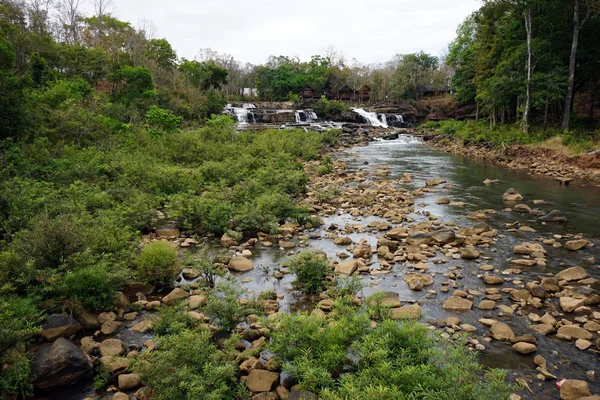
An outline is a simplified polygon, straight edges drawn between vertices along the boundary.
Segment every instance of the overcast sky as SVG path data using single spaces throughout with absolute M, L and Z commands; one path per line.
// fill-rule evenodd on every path
M 222 53 L 229 53 L 242 62 L 264 63 L 269 55 L 299 56 L 303 60 L 308 60 L 311 55 L 322 53 L 330 45 L 343 53 L 348 61 L 355 57 L 362 63 L 373 63 L 387 61 L 395 55 L 423 50 L 434 55 L 440 55 L 454 37 L 456 29 L 463 20 L 480 6 L 481 0 L 253 0 L 113 0 L 113 15 L 136 26 L 144 18 L 153 22 L 157 28 L 156 37 L 165 37 L 171 42 L 180 57 L 193 58 L 200 48 L 210 48 Z

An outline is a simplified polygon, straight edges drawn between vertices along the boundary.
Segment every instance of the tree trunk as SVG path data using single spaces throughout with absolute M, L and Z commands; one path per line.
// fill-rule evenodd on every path
M 567 92 L 565 99 L 565 104 L 563 112 L 562 130 L 564 131 L 569 129 L 571 106 L 573 99 L 574 84 L 575 78 L 576 59 L 578 43 L 579 33 L 581 27 L 579 20 L 580 0 L 575 0 L 573 19 L 573 34 L 569 66 L 569 72 Z
M 526 65 L 527 73 L 526 98 L 522 122 L 521 127 L 521 131 L 526 134 L 528 133 L 529 123 L 528 123 L 530 107 L 530 97 L 531 75 L 532 69 L 531 65 L 532 55 L 531 49 L 532 35 L 532 21 L 531 8 L 528 8 L 526 12 L 525 19 L 525 24 L 527 35 L 527 61 Z

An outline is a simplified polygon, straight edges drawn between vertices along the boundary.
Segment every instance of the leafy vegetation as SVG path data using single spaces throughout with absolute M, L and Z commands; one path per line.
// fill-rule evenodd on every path
M 151 352 L 146 352 L 138 362 L 136 368 L 141 374 L 142 380 L 151 390 L 154 399 L 161 400 L 185 400 L 202 398 L 209 400 L 232 399 L 245 390 L 239 386 L 237 379 L 237 364 L 229 356 L 238 337 L 233 336 L 221 350 L 214 343 L 211 332 L 207 330 L 195 330 L 185 329 L 159 338 L 157 349 Z
M 326 276 L 331 273 L 327 258 L 325 255 L 312 252 L 303 252 L 295 257 L 290 264 L 290 272 L 296 275 L 295 286 L 306 293 L 315 293 L 324 287 L 324 281 Z
M 274 323 L 269 349 L 284 366 L 284 370 L 296 378 L 301 388 L 314 392 L 324 399 L 437 399 L 442 398 L 465 399 L 486 399 L 493 398 L 508 399 L 511 387 L 504 383 L 506 375 L 503 371 L 490 371 L 484 376 L 484 371 L 475 354 L 468 351 L 462 342 L 445 341 L 438 344 L 434 335 L 424 326 L 416 322 L 398 322 L 386 319 L 372 329 L 366 309 L 357 310 L 337 301 L 334 310 L 325 318 L 315 315 L 282 315 Z
M 170 242 L 162 241 L 157 241 L 149 244 L 143 248 L 138 260 L 138 274 L 143 281 L 164 286 L 171 286 L 179 270 L 178 266 L 179 262 L 177 252 Z

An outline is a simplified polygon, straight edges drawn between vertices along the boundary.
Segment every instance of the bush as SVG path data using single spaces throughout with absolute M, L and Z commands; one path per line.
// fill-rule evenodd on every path
M 161 286 L 171 286 L 179 271 L 178 266 L 178 259 L 177 252 L 169 242 L 157 241 L 144 246 L 138 259 L 138 276 L 145 282 Z
M 116 301 L 116 289 L 107 268 L 101 265 L 96 266 L 87 267 L 77 271 L 67 273 L 63 281 L 65 295 L 70 300 L 80 305 L 89 310 L 105 311 L 112 309 Z
M 173 114 L 171 111 L 160 108 L 157 106 L 151 106 L 146 114 L 146 125 L 151 134 L 159 135 L 163 133 L 163 132 L 170 133 L 178 130 L 183 120 L 183 117 L 179 117 Z
M 224 282 L 217 285 L 215 289 L 208 293 L 206 309 L 207 314 L 213 319 L 213 323 L 225 331 L 230 331 L 236 327 L 244 318 L 248 314 L 248 310 L 240 301 L 242 296 L 246 291 L 236 283 L 230 282 Z
M 303 252 L 293 259 L 290 266 L 290 272 L 296 274 L 296 280 L 295 284 L 297 288 L 306 293 L 315 293 L 319 291 L 323 288 L 323 283 L 326 276 L 331 273 L 326 256 L 310 252 Z
M 0 362 L 4 366 L 0 371 L 0 400 L 12 400 L 18 398 L 30 398 L 33 394 L 33 382 L 34 378 L 30 366 L 30 361 L 25 354 L 18 351 L 10 351 L 5 355 L 0 357 Z
M 176 335 L 184 331 L 197 325 L 187 314 L 187 306 L 183 301 L 173 306 L 160 308 L 157 316 L 153 321 L 153 330 L 158 336 Z
M 41 331 L 40 323 L 42 318 L 40 311 L 38 310 L 31 299 L 26 298 L 8 297 L 4 296 L 0 298 L 0 356 L 8 349 L 19 342 L 26 342 Z
M 152 398 L 158 400 L 183 400 L 198 399 L 215 400 L 241 398 L 244 390 L 239 384 L 237 378 L 238 365 L 227 357 L 233 349 L 234 343 L 239 337 L 234 336 L 226 344 L 223 350 L 217 348 L 213 341 L 211 332 L 204 330 L 195 331 L 189 330 L 184 330 L 175 334 L 159 337 L 157 349 L 151 352 L 147 352 L 138 361 L 135 368 L 141 375 L 143 384 L 149 387 L 153 394 Z
M 484 376 L 484 369 L 478 361 L 476 354 L 468 351 L 464 342 L 445 341 L 438 345 L 434 334 L 418 322 L 399 323 L 391 320 L 385 320 L 372 329 L 365 308 L 354 311 L 347 306 L 338 306 L 325 318 L 307 315 L 283 315 L 273 322 L 271 340 L 268 348 L 284 366 L 284 371 L 291 374 L 298 382 L 302 389 L 317 393 L 320 398 L 331 400 L 352 399 L 463 399 L 484 400 L 492 398 L 507 399 L 512 388 L 504 382 L 506 375 L 503 371 L 492 371 Z

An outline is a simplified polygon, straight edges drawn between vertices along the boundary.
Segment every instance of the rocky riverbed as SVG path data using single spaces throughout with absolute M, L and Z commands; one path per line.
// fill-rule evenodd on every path
M 600 191 L 593 187 L 560 186 L 554 181 L 480 162 L 474 162 L 424 146 L 419 138 L 377 129 L 343 133 L 340 146 L 331 149 L 334 171 L 321 177 L 316 173 L 317 161 L 304 164 L 311 175 L 305 202 L 322 226 L 283 224 L 278 235 L 259 234 L 241 241 L 226 236 L 217 241 L 181 233 L 175 226 L 158 229 L 143 241 L 169 240 L 183 251 L 192 251 L 201 241 L 228 250 L 220 260 L 249 290 L 250 297 L 266 290 L 274 290 L 277 296 L 262 303 L 267 314 L 317 308 L 328 313 L 332 303 L 325 294 L 310 299 L 292 290 L 293 277 L 285 266 L 289 257 L 306 249 L 325 252 L 330 262 L 332 276 L 358 275 L 366 286 L 357 300 L 382 290 L 395 318 L 416 318 L 448 337 L 468 335 L 467 345 L 479 353 L 483 364 L 510 370 L 509 377 L 525 387 L 515 392 L 514 399 L 580 399 L 600 391 L 596 370 L 600 345 L 600 316 L 598 286 Z M 194 283 L 200 277 L 193 271 L 184 270 L 179 282 L 181 287 L 164 294 L 153 294 L 145 287 L 129 287 L 113 312 L 50 317 L 41 336 L 51 344 L 35 350 L 34 371 L 39 371 L 38 386 L 41 398 L 98 398 L 85 379 L 79 386 L 71 386 L 72 396 L 56 386 L 88 377 L 93 362 L 120 376 L 109 390 L 114 399 L 143 398 L 138 375 L 125 372 L 138 353 L 153 350 L 152 318 L 158 308 L 168 307 L 179 299 L 187 299 L 190 316 L 210 324 L 210 320 L 197 310 L 207 300 Z M 286 398 L 289 389 L 276 373 L 263 370 L 261 358 L 249 358 L 240 367 L 249 388 L 264 398 Z M 264 331 L 258 322 L 239 328 L 251 347 L 264 343 Z M 562 377 L 568 379 L 559 391 L 555 385 Z

